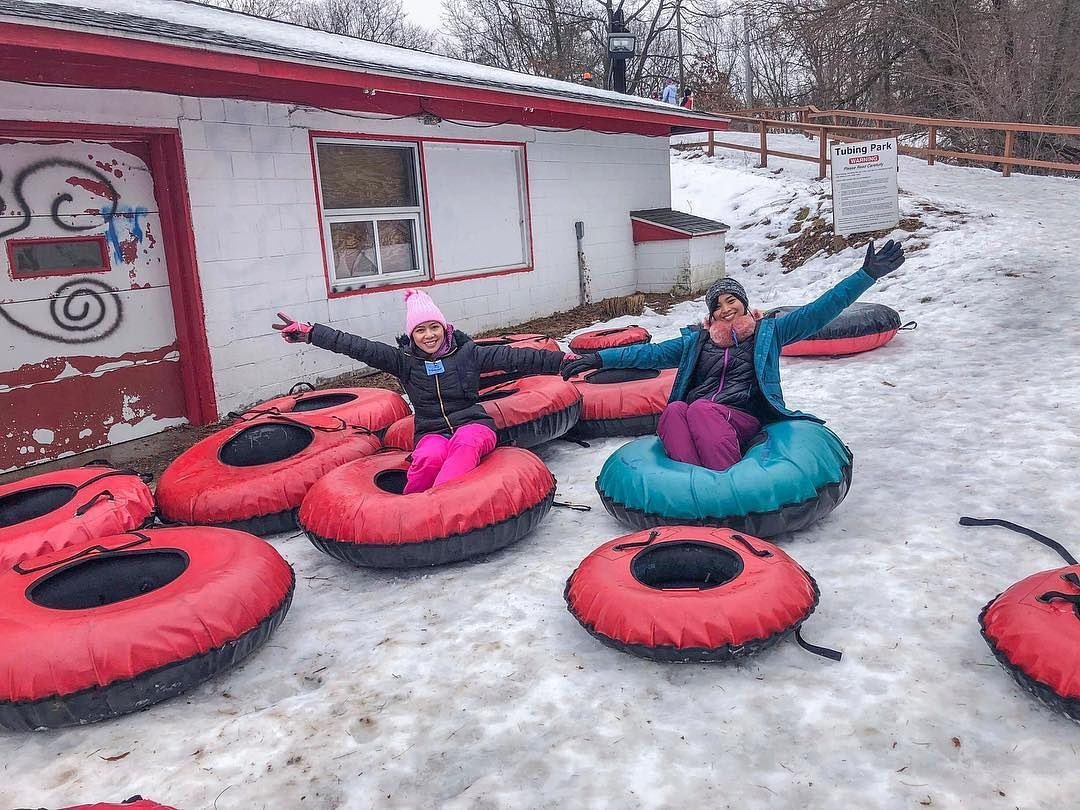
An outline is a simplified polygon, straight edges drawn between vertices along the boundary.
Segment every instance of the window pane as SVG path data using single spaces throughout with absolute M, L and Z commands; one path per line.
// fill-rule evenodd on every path
M 375 247 L 373 222 L 362 222 L 331 223 L 330 229 L 336 279 L 344 279 L 377 275 L 378 271 Z
M 418 206 L 417 186 L 415 178 L 413 149 L 405 147 L 389 147 L 321 143 L 317 146 L 323 205 L 325 210 L 412 207 Z
M 417 269 L 414 228 L 413 220 L 379 220 L 378 224 L 379 242 L 383 273 L 409 272 Z
M 75 239 L 62 238 L 54 241 L 32 241 L 20 242 L 13 240 L 11 244 L 11 255 L 14 262 L 13 271 L 16 276 L 29 277 L 61 272 L 109 269 L 109 264 L 105 252 L 104 240 L 99 238 Z

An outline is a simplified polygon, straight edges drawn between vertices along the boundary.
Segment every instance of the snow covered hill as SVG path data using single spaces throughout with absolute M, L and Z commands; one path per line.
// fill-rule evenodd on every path
M 905 265 L 865 295 L 920 323 L 879 351 L 842 360 L 789 359 L 782 365 L 787 402 L 822 416 L 855 452 L 854 484 L 846 501 L 826 520 L 785 540 L 785 548 L 818 579 L 822 603 L 803 629 L 809 640 L 845 650 L 842 663 L 825 662 L 788 643 L 738 666 L 663 666 L 600 647 L 564 610 L 563 581 L 589 550 L 626 531 L 603 511 L 592 481 L 620 440 L 595 441 L 589 450 L 557 442 L 538 450 L 558 478 L 560 499 L 593 506 L 588 513 L 557 509 L 528 540 L 484 562 L 406 575 L 353 570 L 319 553 L 301 536 L 274 540 L 299 574 L 293 610 L 268 647 L 232 674 L 144 713 L 80 729 L 30 735 L 0 734 L 0 806 L 39 807 L 141 794 L 182 808 L 677 807 L 1037 808 L 1067 806 L 1080 790 L 1080 727 L 1033 702 L 998 666 L 980 636 L 976 618 L 984 602 L 1023 576 L 1061 564 L 1053 552 L 1001 529 L 961 529 L 959 515 L 1000 516 L 1031 526 L 1079 550 L 1077 466 L 1080 453 L 1080 181 L 998 174 L 901 159 L 902 214 L 922 220 L 915 233 L 897 233 L 912 250 Z M 779 160 L 769 169 L 752 169 L 753 155 L 721 150 L 714 159 L 688 152 L 673 156 L 674 206 L 731 224 L 728 273 L 744 281 L 757 306 L 804 303 L 859 267 L 861 248 L 816 258 L 786 274 L 780 260 L 791 228 L 829 214 L 828 185 L 813 179 L 814 165 Z M 659 341 L 705 313 L 700 300 L 630 321 L 648 327 Z

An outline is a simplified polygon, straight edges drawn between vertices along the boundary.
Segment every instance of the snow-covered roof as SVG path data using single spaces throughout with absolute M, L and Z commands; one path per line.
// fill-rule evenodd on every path
M 437 82 L 496 89 L 533 95 L 578 100 L 592 104 L 644 110 L 657 114 L 717 122 L 724 119 L 675 107 L 657 101 L 482 65 L 423 52 L 310 29 L 290 23 L 268 20 L 186 0 L 138 0 L 137 4 L 115 0 L 51 0 L 42 3 L 25 0 L 0 0 L 0 18 L 36 21 L 71 30 L 90 30 L 111 35 L 195 46 L 208 51 L 243 53 L 387 75 L 400 75 Z

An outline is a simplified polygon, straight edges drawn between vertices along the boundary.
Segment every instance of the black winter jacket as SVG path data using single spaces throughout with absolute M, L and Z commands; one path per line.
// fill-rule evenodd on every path
M 703 398 L 746 412 L 760 419 L 768 410 L 756 378 L 754 366 L 755 336 L 728 348 L 721 347 L 709 339 L 706 332 L 700 354 L 691 377 L 690 386 L 685 397 L 687 404 Z
M 479 403 L 479 373 L 495 370 L 520 371 L 528 375 L 553 375 L 558 373 L 563 357 L 561 352 L 503 346 L 479 346 L 463 333 L 453 332 L 454 346 L 448 353 L 434 362 L 418 349 L 406 334 L 399 337 L 397 347 L 374 341 L 315 323 L 311 335 L 311 344 L 343 354 L 396 377 L 407 394 L 415 413 L 414 439 L 430 433 L 451 434 L 457 427 L 477 422 L 495 430 L 494 421 Z

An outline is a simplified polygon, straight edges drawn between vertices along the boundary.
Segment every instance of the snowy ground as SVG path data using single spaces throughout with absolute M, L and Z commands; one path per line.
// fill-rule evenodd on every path
M 784 360 L 787 401 L 823 416 L 853 449 L 856 461 L 852 493 L 828 519 L 786 540 L 785 548 L 820 581 L 822 603 L 805 628 L 808 640 L 844 649 L 844 661 L 834 664 L 787 644 L 738 666 L 663 666 L 602 648 L 563 608 L 563 581 L 586 553 L 624 530 L 603 511 L 592 485 L 600 466 L 620 440 L 597 441 L 590 450 L 557 442 L 538 451 L 559 479 L 560 498 L 594 507 L 589 514 L 556 509 L 534 536 L 487 561 L 416 574 L 383 574 L 351 569 L 319 553 L 301 536 L 274 540 L 299 573 L 293 611 L 268 646 L 238 670 L 179 699 L 113 722 L 53 733 L 0 734 L 0 806 L 48 806 L 141 794 L 182 808 L 669 807 L 691 803 L 719 807 L 1031 808 L 1069 806 L 1080 789 L 1080 727 L 1035 704 L 996 664 L 978 632 L 976 617 L 986 600 L 1029 573 L 1061 565 L 1054 553 L 1004 530 L 959 528 L 960 514 L 1008 517 L 1080 548 L 1076 470 L 1080 439 L 1080 343 L 1078 278 L 1080 182 L 926 165 L 901 159 L 902 208 L 928 225 L 904 240 L 924 247 L 867 295 L 920 324 L 879 351 L 845 360 Z M 754 170 L 752 154 L 720 151 L 716 158 L 673 157 L 674 205 L 730 223 L 729 274 L 743 280 L 759 306 L 805 302 L 859 266 L 860 251 L 815 260 L 790 274 L 765 259 L 804 207 L 828 211 L 827 186 L 812 179 L 814 165 L 776 160 L 770 170 Z M 702 313 L 696 303 L 633 319 L 662 340 Z M 793 136 L 790 148 L 817 149 Z

